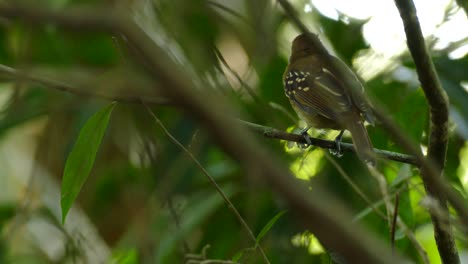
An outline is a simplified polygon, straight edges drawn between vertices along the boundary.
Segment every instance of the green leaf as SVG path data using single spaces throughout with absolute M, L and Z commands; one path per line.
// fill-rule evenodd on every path
M 260 243 L 261 240 L 272 227 L 281 216 L 286 213 L 286 210 L 280 212 L 271 219 L 263 228 L 257 237 L 256 240 L 257 243 Z
M 242 256 L 243 256 L 245 249 L 242 250 L 238 252 L 232 257 L 231 261 L 236 262 L 238 262 L 238 259 L 239 261 Z
M 71 152 L 68 157 L 66 162 L 62 181 L 61 194 L 62 223 L 64 223 L 67 214 L 70 208 L 80 191 L 93 166 L 97 152 L 106 130 L 112 111 L 115 106 L 115 103 L 113 103 L 94 114 L 86 123 L 81 130 L 77 140 Z
M 111 264 L 134 264 L 138 263 L 138 254 L 137 250 L 133 249 L 128 249 L 130 250 L 125 250 L 117 251 L 112 258 L 112 260 L 108 263 Z
M 363 36 L 362 29 L 367 22 L 366 20 L 361 20 L 350 18 L 349 19 L 346 24 L 343 20 L 336 21 L 320 14 L 319 18 L 321 27 L 327 37 L 333 45 L 335 50 L 342 60 L 349 65 L 352 65 L 352 61 L 358 51 L 368 48 L 368 45 L 365 40 Z
M 2 202 L 2 203 L 0 206 L 0 230 L 2 230 L 4 225 L 15 216 L 15 211 L 16 205 L 13 203 Z M 1 252 L 0 254 L 1 256 Z M 0 259 L 1 261 L 1 257 Z

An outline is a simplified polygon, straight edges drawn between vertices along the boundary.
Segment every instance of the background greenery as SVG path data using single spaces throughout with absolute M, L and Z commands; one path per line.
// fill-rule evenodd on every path
M 119 98 L 159 98 L 157 89 L 172 89 L 150 81 L 134 58 L 139 55 L 122 36 L 64 29 L 53 24 L 35 25 L 0 17 L 0 63 L 39 77 L 59 81 L 72 87 L 71 92 L 63 92 L 45 84 L 23 80 L 14 81 L 4 70 L 0 75 L 0 98 L 2 111 L 0 115 L 0 263 L 184 263 L 189 255 L 206 253 L 205 259 L 236 260 L 242 263 L 264 263 L 248 235 L 205 176 L 178 146 L 171 142 L 144 107 L 137 102 L 120 102 L 115 107 L 92 169 L 64 225 L 60 223 L 60 186 L 66 161 L 84 124 L 92 115 Z M 57 9 L 78 8 L 117 8 L 130 16 L 198 83 L 208 82 L 218 89 L 205 92 L 222 94 L 234 104 L 241 119 L 282 130 L 293 131 L 301 127 L 284 94 L 281 77 L 288 60 L 290 41 L 296 34 L 280 7 L 272 1 L 189 1 L 181 0 L 137 1 L 49 0 L 40 2 L 41 7 Z M 175 138 L 187 147 L 227 194 L 256 236 L 263 230 L 268 232 L 257 238 L 271 263 L 329 263 L 331 257 L 301 223 L 301 216 L 289 211 L 282 197 L 254 177 L 255 171 L 248 171 L 225 154 L 187 113 L 180 111 L 176 104 L 163 101 L 149 105 Z M 290 143 L 258 136 L 258 142 L 267 147 L 271 154 L 287 162 L 293 173 L 314 192 L 314 184 L 322 184 L 350 209 L 357 221 L 390 246 L 389 223 L 370 209 L 375 205 L 385 212 L 377 182 L 351 153 L 339 159 L 318 148 L 301 149 Z M 433 50 L 432 55 L 444 88 L 449 96 L 452 122 L 445 176 L 466 199 L 468 150 L 467 139 L 468 94 L 462 83 L 468 81 L 468 56 L 451 60 L 449 52 L 466 43 L 466 37 L 464 42 L 453 43 L 443 49 Z M 414 75 L 403 82 L 397 70 L 416 71 L 407 52 L 393 59 L 397 64 L 385 69 L 366 83 L 368 94 L 387 109 L 405 132 L 424 147 L 427 141 L 428 119 L 427 103 Z M 399 215 L 415 235 L 434 263 L 440 262 L 434 241 L 429 213 L 421 204 L 425 194 L 417 168 L 406 164 L 382 160 L 378 169 L 385 175 L 392 198 L 398 191 L 400 199 Z M 336 22 L 313 10 L 309 13 L 300 12 L 300 19 L 317 30 L 335 52 L 350 65 L 359 56 L 370 48 L 362 36 L 362 27 L 366 22 L 343 17 Z M 367 128 L 376 148 L 403 152 L 378 125 Z M 397 251 L 416 262 L 422 261 L 406 234 L 397 228 L 396 243 Z M 457 245 L 466 262 L 468 242 L 455 223 Z M 350 178 L 374 205 L 368 204 L 352 187 L 346 177 Z M 313 135 L 333 138 L 337 132 L 320 133 L 314 130 Z M 294 6 L 301 10 L 306 1 L 295 1 Z M 334 159 L 345 173 L 329 160 Z

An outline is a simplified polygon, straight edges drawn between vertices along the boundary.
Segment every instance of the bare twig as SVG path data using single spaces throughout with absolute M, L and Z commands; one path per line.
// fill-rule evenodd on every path
M 207 259 L 207 251 L 210 247 L 209 243 L 203 247 L 201 254 L 186 254 L 184 264 L 240 264 L 240 263 L 228 260 L 214 259 Z
M 305 25 L 299 18 L 295 10 L 291 4 L 286 0 L 277 0 L 280 4 L 287 15 L 288 15 L 289 19 L 291 19 L 298 29 L 302 32 L 309 32 L 308 28 Z
M 214 51 L 219 60 L 224 66 L 236 79 L 240 84 L 247 92 L 253 100 L 259 101 L 259 99 L 258 97 L 253 90 L 239 75 L 235 70 L 231 68 L 231 67 L 225 59 L 220 50 L 216 47 L 214 47 Z
M 392 250 L 394 253 L 394 238 L 398 216 L 397 212 L 398 204 L 393 205 L 391 199 L 388 189 L 387 182 L 385 176 L 381 173 L 373 166 L 368 165 L 367 167 L 370 173 L 377 181 L 379 185 L 380 191 L 382 195 L 382 198 L 386 207 L 387 217 L 386 219 L 388 223 L 390 230 L 391 244 Z M 424 250 L 422 252 L 418 250 L 423 260 L 426 260 L 425 257 L 427 258 L 427 255 Z M 417 249 L 421 248 L 419 243 L 415 243 L 415 248 Z M 395 196 L 398 203 L 398 191 Z M 400 225 L 403 225 L 403 221 L 399 221 Z M 413 240 L 410 241 L 414 242 Z
M 168 209 L 174 220 L 175 225 L 179 230 L 180 228 L 180 219 L 178 214 L 173 204 L 172 197 L 169 197 L 167 200 Z M 186 240 L 184 238 L 183 241 L 182 241 L 184 253 L 186 254 L 190 252 L 190 248 Z
M 239 120 L 242 124 L 246 126 L 253 131 L 262 135 L 269 138 L 277 139 L 306 144 L 304 143 L 308 143 L 302 135 L 284 132 L 277 129 L 256 124 L 245 121 Z M 418 165 L 416 157 L 410 155 L 383 150 L 374 148 L 374 152 L 380 157 L 387 159 L 410 164 L 414 165 Z M 310 144 L 322 148 L 336 150 L 336 142 L 317 138 L 310 137 Z M 341 142 L 341 149 L 342 151 L 355 153 L 355 150 L 352 144 Z
M 378 183 L 382 197 L 383 200 L 386 207 L 387 216 L 386 219 L 387 222 L 389 227 L 391 227 L 391 213 L 393 206 L 388 192 L 387 183 L 385 176 L 381 173 L 373 166 L 367 166 L 368 170 L 373 177 L 375 178 Z
M 416 238 L 414 234 L 402 220 L 397 216 L 396 218 L 397 224 L 411 242 L 420 256 L 423 264 L 430 264 L 429 257 L 426 251 Z
M 375 205 L 372 202 L 365 194 L 357 185 L 340 165 L 340 164 L 333 159 L 325 150 L 324 152 L 325 156 L 327 159 L 335 168 L 339 173 L 352 188 L 368 205 L 376 214 L 384 220 L 386 220 L 386 217 L 384 213 Z
M 395 199 L 394 208 L 392 214 L 393 214 L 391 228 L 390 238 L 392 250 L 395 252 L 395 243 L 396 225 L 398 217 L 399 203 L 399 195 L 398 191 L 395 195 Z
M 215 1 L 210 0 L 206 2 L 208 3 L 208 4 L 233 16 L 237 18 L 241 21 L 245 23 L 245 25 L 251 26 L 250 25 L 247 20 L 243 15 L 236 11 L 226 6 Z
M 234 205 L 214 179 L 203 166 L 189 150 L 181 143 L 169 132 L 161 121 L 154 113 L 149 106 L 142 101 L 142 103 L 145 107 L 154 120 L 160 127 L 163 131 L 170 139 L 177 146 L 186 153 L 186 154 L 194 163 L 207 178 L 225 202 L 228 207 L 233 213 L 247 232 L 249 236 L 252 240 L 254 242 L 255 246 L 259 251 L 263 258 L 265 263 L 269 264 L 270 263 L 265 253 L 261 247 L 258 243 L 255 236 L 250 228 L 238 211 Z
M 409 0 L 395 0 L 396 5 L 400 13 L 404 26 L 407 38 L 408 47 L 415 63 L 419 79 L 429 105 L 431 125 L 430 127 L 427 159 L 435 163 L 435 174 L 441 177 L 444 171 L 448 142 L 448 98 L 441 86 L 433 63 L 431 59 L 421 30 L 413 1 Z M 450 225 L 450 221 L 444 224 L 439 221 L 439 218 L 431 214 L 432 221 L 434 226 L 435 237 L 440 256 L 444 263 L 460 263 L 454 237 Z M 439 187 L 435 185 L 432 178 L 429 174 L 427 167 L 422 167 L 421 173 L 427 193 L 436 198 L 445 214 L 449 215 L 445 193 L 439 191 Z M 445 224 L 447 228 L 441 226 Z

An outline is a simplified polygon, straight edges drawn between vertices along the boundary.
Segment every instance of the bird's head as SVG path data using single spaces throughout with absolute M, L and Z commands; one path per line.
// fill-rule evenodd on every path
M 328 55 L 328 52 L 320 41 L 317 35 L 312 33 L 302 33 L 296 37 L 293 41 L 292 46 L 291 60 L 302 57 L 310 55 Z

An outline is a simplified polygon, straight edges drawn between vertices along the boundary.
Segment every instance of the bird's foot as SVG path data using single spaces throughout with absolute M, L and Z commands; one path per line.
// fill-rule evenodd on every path
M 336 149 L 329 149 L 330 154 L 331 154 L 340 158 L 341 156 L 342 158 L 343 154 L 341 147 L 341 142 L 344 131 L 345 130 L 342 130 L 337 137 L 336 137 L 334 141 L 336 145 L 335 148 Z
M 300 134 L 303 138 L 306 143 L 298 142 L 297 143 L 298 147 L 305 149 L 312 145 L 311 139 L 307 132 L 308 132 L 309 128 L 310 127 L 307 127 L 302 130 L 301 130 Z

